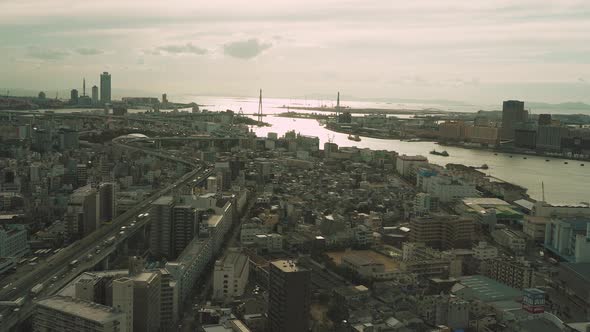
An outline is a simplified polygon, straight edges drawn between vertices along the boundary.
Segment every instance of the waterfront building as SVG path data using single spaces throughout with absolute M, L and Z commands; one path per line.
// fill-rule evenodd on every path
M 270 332 L 297 332 L 309 330 L 311 295 L 311 275 L 310 271 L 301 267 L 298 263 L 288 260 L 278 260 L 270 263 L 269 279 L 268 316 L 268 327 Z
M 68 331 L 87 332 L 132 332 L 127 329 L 126 318 L 124 313 L 116 309 L 84 300 L 59 295 L 43 299 L 37 302 L 33 320 L 33 330 L 39 332 L 64 332 Z
M 509 100 L 503 102 L 502 119 L 502 138 L 507 140 L 514 139 L 514 132 L 518 125 L 527 121 L 528 119 L 528 112 L 524 108 L 524 102 L 515 100 Z
M 529 149 L 535 149 L 536 147 L 537 131 L 533 129 L 523 128 L 515 128 L 514 131 L 514 140 L 515 146 L 522 148 Z
M 99 101 L 99 90 L 97 86 L 95 84 L 91 89 L 92 100 L 92 104 L 94 105 L 98 105 Z
M 237 249 L 230 249 L 228 253 L 221 259 L 216 261 L 215 264 L 213 274 L 213 298 L 219 300 L 231 300 L 232 298 L 242 296 L 248 281 L 249 269 L 249 260 L 247 256 L 242 253 Z
M 77 89 L 72 89 L 70 93 L 70 104 L 75 105 L 77 105 L 79 101 L 79 94 Z
M 423 156 L 409 156 L 405 155 L 398 155 L 396 161 L 396 169 L 397 173 L 405 177 L 409 177 L 414 176 L 419 166 L 426 166 L 428 163 L 428 159 Z
M 577 263 L 590 263 L 590 218 L 577 217 L 579 218 L 573 218 L 561 219 L 553 218 L 546 224 L 544 247 L 551 252 L 568 262 Z
M 499 129 L 496 127 L 477 125 L 469 126 L 465 127 L 465 137 L 468 141 L 481 144 L 491 146 L 496 146 L 499 142 Z
M 536 145 L 537 149 L 542 151 L 555 152 L 560 152 L 561 150 L 562 139 L 567 136 L 568 131 L 566 127 L 559 126 L 553 125 L 539 125 L 537 132 Z
M 466 124 L 462 121 L 445 121 L 438 126 L 439 130 L 439 138 L 443 140 L 457 141 L 461 141 L 465 139 L 466 135 Z
M 112 102 L 111 101 L 111 75 L 107 72 L 103 72 L 100 76 L 100 102 L 103 104 Z

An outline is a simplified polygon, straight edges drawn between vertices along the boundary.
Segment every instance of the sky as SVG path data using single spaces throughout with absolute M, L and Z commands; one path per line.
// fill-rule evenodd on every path
M 0 87 L 39 90 L 81 88 L 83 76 L 87 81 L 87 86 L 98 85 L 100 72 L 107 71 L 112 74 L 112 89 L 115 97 L 121 97 L 122 91 L 135 90 L 150 93 L 238 96 L 256 96 L 260 87 L 268 97 L 293 97 L 340 92 L 344 96 L 360 98 L 386 98 L 439 99 L 498 104 L 506 98 L 556 103 L 570 101 L 590 102 L 590 0 L 443 0 L 339 0 L 253 0 L 249 1 L 141 0 L 0 0 Z

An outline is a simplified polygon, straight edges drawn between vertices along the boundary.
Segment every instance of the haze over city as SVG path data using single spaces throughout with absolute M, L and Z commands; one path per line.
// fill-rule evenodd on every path
M 239 96 L 255 96 L 256 87 L 265 88 L 267 97 L 297 97 L 316 94 L 333 95 L 335 90 L 345 91 L 348 96 L 360 98 L 393 98 L 442 99 L 497 104 L 502 100 L 512 98 L 553 103 L 571 101 L 589 102 L 590 58 L 590 2 L 581 0 L 535 1 L 438 1 L 428 0 L 407 2 L 395 1 L 216 1 L 203 3 L 199 1 L 56 1 L 4 0 L 0 5 L 0 89 L 57 90 L 79 85 L 82 76 L 94 78 L 104 70 L 117 73 L 114 92 L 131 90 L 157 93 Z

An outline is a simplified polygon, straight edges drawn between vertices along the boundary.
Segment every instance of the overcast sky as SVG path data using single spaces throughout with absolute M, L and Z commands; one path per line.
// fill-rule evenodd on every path
M 82 77 L 86 77 L 88 85 L 98 84 L 99 72 L 108 71 L 112 74 L 113 92 L 117 97 L 117 89 L 133 89 L 172 94 L 256 95 L 258 87 L 263 88 L 268 96 L 291 97 L 315 94 L 332 94 L 339 90 L 345 95 L 368 98 L 378 97 L 458 100 L 472 102 L 498 103 L 507 98 L 550 102 L 573 101 L 590 102 L 590 0 L 410 0 L 342 0 L 252 1 L 146 0 L 0 0 L 0 87 L 27 88 L 41 90 L 80 88 Z

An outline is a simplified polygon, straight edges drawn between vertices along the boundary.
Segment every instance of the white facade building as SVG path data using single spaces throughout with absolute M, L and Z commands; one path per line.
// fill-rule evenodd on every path
M 225 257 L 215 262 L 213 277 L 213 298 L 217 300 L 229 300 L 235 297 L 242 296 L 248 280 L 249 272 L 249 262 L 248 257 L 236 249 L 231 249 Z

